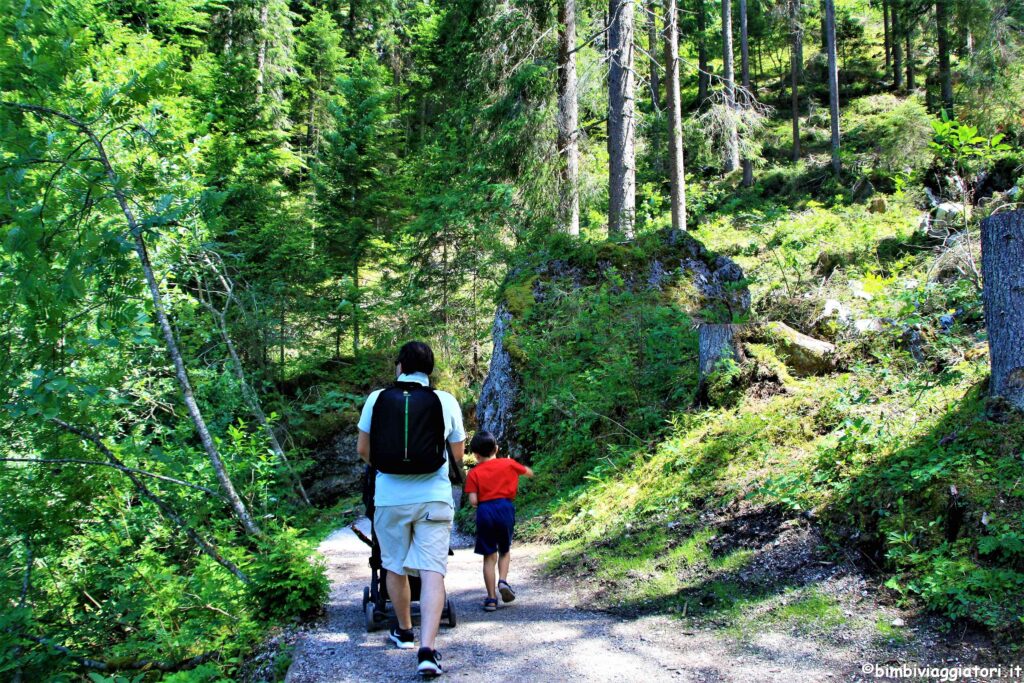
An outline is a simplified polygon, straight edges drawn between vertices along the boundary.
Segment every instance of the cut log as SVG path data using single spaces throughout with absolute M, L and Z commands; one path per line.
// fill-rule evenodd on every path
M 981 222 L 983 292 L 982 296 L 989 344 L 991 369 L 990 395 L 1004 399 L 1020 410 L 1024 410 L 1024 210 L 993 215 Z
M 763 334 L 767 341 L 775 350 L 780 359 L 797 375 L 803 376 L 824 374 L 835 370 L 837 361 L 836 348 L 833 344 L 813 338 L 798 331 L 781 322 L 775 321 L 763 325 Z
M 729 324 L 701 324 L 698 329 L 698 358 L 700 383 L 702 386 L 720 359 L 724 357 L 729 357 L 738 362 L 741 358 L 736 337 L 736 326 Z

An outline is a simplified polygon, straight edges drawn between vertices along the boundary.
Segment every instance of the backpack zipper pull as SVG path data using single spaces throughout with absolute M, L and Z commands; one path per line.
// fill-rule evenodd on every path
M 403 391 L 405 399 L 405 412 L 404 435 L 404 462 L 409 462 L 408 451 L 408 437 L 409 415 L 409 399 L 410 395 L 408 391 Z

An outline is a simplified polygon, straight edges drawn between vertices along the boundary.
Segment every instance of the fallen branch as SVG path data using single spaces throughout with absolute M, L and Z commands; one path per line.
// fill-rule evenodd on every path
M 349 527 L 358 538 L 367 545 L 371 547 L 373 546 L 372 539 L 366 536 L 367 535 L 357 527 L 355 521 Z

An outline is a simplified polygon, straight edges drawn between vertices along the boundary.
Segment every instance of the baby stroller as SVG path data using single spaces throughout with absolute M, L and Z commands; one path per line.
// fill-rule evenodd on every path
M 387 625 L 395 615 L 388 596 L 386 578 L 387 571 L 382 566 L 380 546 L 373 525 L 374 507 L 373 503 L 376 471 L 367 465 L 363 478 L 362 495 L 367 516 L 371 521 L 371 532 L 369 538 L 353 524 L 350 527 L 357 536 L 372 549 L 369 561 L 371 571 L 370 586 L 364 587 L 362 604 L 367 631 L 372 632 Z M 421 583 L 419 577 L 409 576 L 412 607 L 411 611 L 414 622 L 418 620 Z M 450 627 L 455 627 L 457 622 L 454 604 L 449 598 L 445 604 L 441 617 L 441 624 Z

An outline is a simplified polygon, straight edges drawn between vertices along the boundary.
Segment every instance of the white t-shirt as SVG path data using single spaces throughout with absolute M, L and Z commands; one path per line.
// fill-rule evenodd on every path
M 435 472 L 421 475 L 405 475 L 389 474 L 378 472 L 376 477 L 374 502 L 375 506 L 385 506 L 432 502 L 446 502 L 453 506 L 451 486 L 449 478 L 449 469 L 447 462 Z M 445 438 L 450 443 L 460 443 L 466 438 L 461 409 L 455 397 L 444 391 L 434 390 L 441 402 L 445 428 Z M 360 431 L 370 434 L 373 409 L 381 390 L 370 393 L 363 407 L 358 425 Z M 429 379 L 425 373 L 402 374 L 398 378 L 397 382 L 415 382 L 429 387 Z

